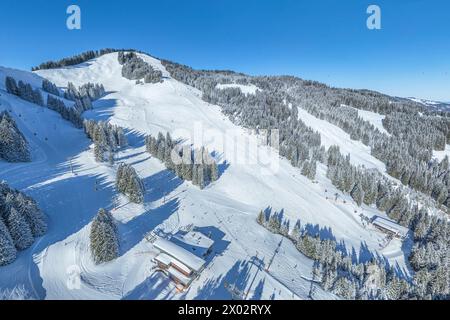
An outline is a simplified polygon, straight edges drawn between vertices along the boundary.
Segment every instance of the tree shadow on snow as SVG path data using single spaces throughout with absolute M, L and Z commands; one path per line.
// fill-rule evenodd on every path
M 87 118 L 88 119 L 92 119 L 98 121 L 102 121 L 107 122 L 114 114 L 113 108 L 118 105 L 117 104 L 117 100 L 115 99 L 103 98 L 93 102 L 93 110 L 88 110 L 83 113 L 83 116 Z
M 130 159 L 146 154 L 146 152 L 144 151 L 142 152 L 140 152 L 127 155 L 126 156 L 116 157 L 115 160 L 116 163 L 124 162 L 126 160 Z M 149 160 L 150 156 L 142 160 L 143 161 Z M 142 161 L 140 159 L 139 162 L 141 162 Z
M 207 257 L 203 257 L 206 261 L 207 265 L 216 257 L 222 255 L 226 250 L 231 242 L 224 240 L 225 234 L 223 231 L 214 226 L 206 226 L 202 227 L 196 227 L 192 230 L 202 233 L 214 241 L 214 244 L 212 245 L 211 252 Z
M 230 292 L 230 288 L 234 288 L 235 291 L 240 293 L 239 295 L 245 298 L 254 300 L 261 298 L 264 285 L 264 281 L 260 280 L 257 284 L 255 283 L 257 275 L 263 271 L 259 265 L 252 261 L 242 261 L 240 260 L 235 263 L 226 273 L 221 275 L 214 279 L 208 279 L 202 287 L 198 288 L 197 293 L 194 299 L 199 300 L 207 299 L 228 300 L 233 298 Z
M 219 178 L 222 176 L 229 167 L 230 165 L 231 164 L 227 161 L 226 160 L 222 161 L 224 157 L 223 153 L 219 153 L 216 151 L 212 151 L 211 154 L 211 156 L 218 165 L 218 170 Z
M 130 162 L 127 164 L 134 166 L 140 163 L 142 163 L 150 159 L 151 157 L 149 156 L 138 160 L 137 160 Z M 134 156 L 136 156 L 141 154 L 145 154 L 143 153 L 139 153 Z
M 145 199 L 145 203 L 152 202 L 161 199 L 163 199 L 180 186 L 184 182 L 171 171 L 166 169 L 152 175 L 142 180 L 146 189 Z
M 159 225 L 169 218 L 172 214 L 178 210 L 179 206 L 178 197 L 167 202 L 155 209 L 151 209 L 131 220 L 125 224 L 119 224 L 120 244 L 120 255 L 124 254 L 143 240 L 146 234 L 154 229 Z
M 76 233 L 90 223 L 100 207 L 108 208 L 111 204 L 110 199 L 112 198 L 113 190 L 112 183 L 106 180 L 106 177 L 101 175 L 82 175 L 78 174 L 64 179 L 53 181 L 48 184 L 41 184 L 32 188 L 28 194 L 38 200 L 39 206 L 46 215 L 48 226 L 48 231 L 44 236 L 36 240 L 32 247 L 32 252 L 39 254 L 46 248 L 56 243 L 64 240 L 73 234 Z M 33 280 L 33 292 L 38 296 L 35 298 L 44 299 L 46 292 L 42 285 L 42 280 L 39 269 L 35 263 L 31 263 L 27 266 L 30 267 L 29 274 Z M 14 263 L 9 266 L 17 270 L 18 266 L 16 263 L 23 263 L 23 259 L 17 259 Z M 18 254 L 31 254 L 31 249 L 27 250 Z M 61 165 L 60 170 L 65 169 Z M 53 173 L 54 177 L 59 174 Z M 43 182 L 48 181 L 47 177 Z
M 136 130 L 127 128 L 123 128 L 128 141 L 128 145 L 134 148 L 139 148 L 145 146 L 145 140 L 146 134 L 140 132 Z
M 333 234 L 331 227 L 321 227 L 317 224 L 314 225 L 310 223 L 307 223 L 304 227 L 305 230 L 307 234 L 314 237 L 318 237 L 323 240 L 329 240 L 336 241 L 336 239 L 334 235 Z
M 155 299 L 164 300 L 168 300 L 175 296 L 176 292 L 174 285 L 173 286 L 172 281 L 161 272 L 155 272 L 140 284 L 126 294 L 121 300 L 157 300 Z
M 218 166 L 219 178 L 222 177 L 222 176 L 225 172 L 230 166 L 229 162 L 225 161 L 221 163 Z

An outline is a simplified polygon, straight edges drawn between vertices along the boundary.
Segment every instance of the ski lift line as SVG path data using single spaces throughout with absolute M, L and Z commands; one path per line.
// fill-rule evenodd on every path
M 256 277 L 261 269 L 260 268 L 260 267 L 253 262 L 251 262 L 251 264 L 256 266 L 257 270 L 255 273 L 251 283 L 250 284 L 248 289 L 245 295 L 244 299 L 247 300 L 248 296 L 256 278 Z M 256 260 L 258 257 L 258 251 L 255 256 Z M 248 272 L 250 273 L 251 269 L 251 266 Z
M 230 236 L 234 239 L 236 243 L 240 244 L 241 249 L 246 253 L 246 258 L 250 258 L 253 256 L 241 242 L 227 226 L 223 223 L 222 219 L 219 218 L 216 211 L 212 211 L 215 216 L 218 222 Z M 300 298 L 295 292 L 288 287 L 282 282 L 271 274 L 269 273 L 268 269 L 263 269 L 264 272 L 282 285 L 295 296 L 297 296 L 297 298 Z M 272 256 L 273 259 L 278 251 L 278 250 L 281 245 L 283 238 L 282 238 L 279 244 L 277 249 L 276 249 L 273 258 Z M 249 262 L 253 264 L 253 263 L 254 262 L 250 261 Z M 239 296 L 242 297 L 242 295 Z
M 268 272 L 270 268 L 270 267 L 272 264 L 274 260 L 277 253 L 278 253 L 282 243 L 284 239 L 284 237 L 282 237 L 277 247 L 274 252 L 273 256 L 272 256 L 266 269 Z
M 269 272 L 268 268 L 264 269 L 261 270 L 264 272 L 273 279 L 285 287 L 285 289 L 289 291 L 295 296 L 299 299 L 301 298 L 296 294 L 296 293 L 280 280 L 273 275 Z M 221 222 L 218 224 L 222 224 L 224 228 L 232 238 L 234 238 L 236 242 L 240 244 L 242 249 L 246 252 L 247 255 L 246 258 L 251 258 L 252 256 L 248 251 L 245 246 L 242 245 L 239 240 L 235 237 L 233 233 L 229 231 L 229 229 Z M 277 251 L 281 245 L 283 238 L 282 238 L 272 258 L 272 263 Z M 213 211 L 213 213 L 219 221 L 220 220 L 215 211 Z M 254 264 L 254 262 L 249 259 L 249 263 Z M 259 271 L 260 268 L 257 266 Z

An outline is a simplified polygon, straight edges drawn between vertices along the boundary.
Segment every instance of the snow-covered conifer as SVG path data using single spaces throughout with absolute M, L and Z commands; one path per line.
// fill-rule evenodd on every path
M 92 222 L 90 232 L 90 248 L 94 262 L 98 264 L 108 262 L 118 257 L 119 253 L 119 240 L 117 227 L 110 212 L 102 208 L 98 212 Z
M 17 252 L 10 234 L 9 231 L 4 223 L 2 218 L 0 216 L 0 266 L 3 266 L 13 262 L 16 258 L 16 256 Z
M 22 250 L 26 249 L 31 246 L 34 241 L 33 235 L 31 230 L 26 220 L 22 214 L 13 207 L 12 207 L 7 217 L 6 223 L 12 239 L 13 239 L 15 245 L 18 250 Z

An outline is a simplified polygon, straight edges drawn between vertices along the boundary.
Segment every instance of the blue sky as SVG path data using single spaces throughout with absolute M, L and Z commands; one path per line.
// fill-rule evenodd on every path
M 308 0 L 195 0 L 189 1 L 161 0 L 157 1 L 149 0 L 106 1 L 102 0 L 0 0 L 0 65 L 26 69 L 43 61 L 60 58 L 87 50 L 106 47 L 135 48 L 197 68 L 230 69 L 251 74 L 287 74 L 320 81 L 335 86 L 342 87 L 375 89 L 389 94 L 450 101 L 450 0 Z M 380 5 L 382 12 L 382 30 L 368 30 L 366 26 L 366 9 L 371 4 Z M 66 27 L 66 9 L 71 4 L 79 4 L 82 14 L 82 29 L 69 31 Z

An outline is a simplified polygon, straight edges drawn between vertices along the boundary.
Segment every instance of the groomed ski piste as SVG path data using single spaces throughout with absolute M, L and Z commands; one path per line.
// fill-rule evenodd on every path
M 386 234 L 364 224 L 360 216 L 386 215 L 369 206 L 358 207 L 350 197 L 337 190 L 325 175 L 327 168 L 319 163 L 315 182 L 306 178 L 285 159 L 280 158 L 274 150 L 260 144 L 250 153 L 239 143 L 235 152 L 231 152 L 221 140 L 257 141 L 257 137 L 250 131 L 235 125 L 222 113 L 220 107 L 205 103 L 197 90 L 173 79 L 158 60 L 147 55 L 139 54 L 145 61 L 163 72 L 164 82 L 155 84 L 140 84 L 122 77 L 116 53 L 111 53 L 79 65 L 60 69 L 38 71 L 33 73 L 0 67 L 0 110 L 8 110 L 29 142 L 32 152 L 32 162 L 15 164 L 0 161 L 0 179 L 33 197 L 48 217 L 48 232 L 28 249 L 19 253 L 16 262 L 0 268 L 0 287 L 7 290 L 22 285 L 34 299 L 231 299 L 230 286 L 240 292 L 243 299 L 310 299 L 313 260 L 302 255 L 288 239 L 271 233 L 257 223 L 256 218 L 260 210 L 279 212 L 294 225 L 297 220 L 323 237 L 336 239 L 357 261 L 368 261 L 374 253 L 386 257 L 392 265 L 408 274 L 407 254 L 409 243 L 394 239 L 385 245 Z M 94 102 L 94 109 L 83 113 L 84 118 L 107 121 L 125 128 L 129 145 L 117 154 L 115 165 L 95 162 L 91 143 L 82 130 L 75 128 L 53 111 L 24 101 L 5 92 L 4 82 L 8 74 L 39 87 L 43 77 L 65 88 L 70 81 L 77 86 L 90 82 L 103 84 L 108 94 Z M 165 275 L 157 271 L 152 260 L 158 253 L 145 235 L 172 235 L 192 224 L 214 240 L 212 253 L 208 256 L 206 267 L 185 291 L 180 292 Z M 144 137 L 169 131 L 174 138 L 199 146 L 203 145 L 218 155 L 220 179 L 202 190 L 188 182 L 183 182 L 145 151 Z M 92 260 L 89 245 L 90 223 L 100 207 L 110 209 L 118 224 L 120 239 L 120 256 L 111 262 L 97 265 Z M 351 140 L 348 134 L 332 124 L 314 117 L 299 109 L 299 118 L 321 134 L 323 146 L 338 145 L 343 153 L 350 153 L 352 162 L 385 172 L 385 165 L 370 155 L 370 150 L 360 142 Z M 114 189 L 115 172 L 120 162 L 131 164 L 145 183 L 146 195 L 143 205 L 132 204 Z M 333 299 L 337 297 L 316 287 L 314 299 Z M 375 121 L 381 121 L 380 115 L 365 114 Z M 235 155 L 249 154 L 244 160 Z M 204 139 L 194 138 L 199 131 Z M 248 95 L 256 88 L 247 88 Z M 212 139 L 213 134 L 223 139 Z

